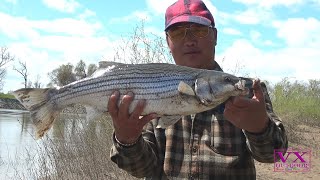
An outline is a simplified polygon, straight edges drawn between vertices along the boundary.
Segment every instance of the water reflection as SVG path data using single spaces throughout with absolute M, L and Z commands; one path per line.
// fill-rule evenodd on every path
M 31 121 L 29 112 L 27 111 L 0 109 L 0 179 L 33 179 L 25 176 L 29 172 L 27 167 L 34 166 L 30 168 L 36 169 L 38 168 L 34 168 L 40 165 L 31 163 L 39 162 L 39 155 L 43 149 L 43 144 L 46 143 L 46 138 L 39 140 L 35 140 L 35 129 L 34 129 Z M 71 134 L 70 131 L 75 132 L 75 130 L 79 125 L 75 122 L 85 116 L 74 114 L 76 115 L 62 115 L 58 118 L 64 121 L 56 121 L 53 127 L 48 133 L 49 138 L 50 136 L 50 141 L 65 139 L 70 139 Z M 66 133 L 67 130 L 70 133 Z M 23 174 L 23 177 L 20 175 Z
M 49 130 L 48 135 L 39 140 L 35 140 L 35 131 L 31 122 L 29 112 L 23 111 L 0 109 L 0 179 L 37 179 L 41 177 L 46 179 L 106 179 L 133 179 L 126 172 L 119 170 L 115 164 L 111 162 L 109 158 L 110 148 L 112 141 L 111 135 L 113 131 L 111 120 L 107 117 L 93 121 L 87 121 L 85 115 L 71 114 L 61 114 L 54 123 L 53 127 Z M 55 178 L 50 177 L 55 175 Z
M 24 165 L 23 161 L 19 161 L 24 158 L 23 153 L 24 149 L 36 142 L 34 140 L 34 138 L 29 134 L 33 132 L 32 127 L 30 123 L 30 117 L 28 112 L 26 111 L 0 109 L 0 169 L 0 179 L 4 179 L 12 176 L 12 175 L 22 168 L 18 167 Z

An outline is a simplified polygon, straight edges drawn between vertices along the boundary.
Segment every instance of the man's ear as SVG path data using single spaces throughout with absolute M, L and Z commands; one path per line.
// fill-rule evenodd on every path
M 168 48 L 169 46 L 169 39 L 167 38 L 169 38 L 167 34 L 166 35 L 166 40 Z

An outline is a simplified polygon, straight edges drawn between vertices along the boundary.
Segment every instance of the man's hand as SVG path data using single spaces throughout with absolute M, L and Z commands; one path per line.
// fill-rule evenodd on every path
M 265 101 L 262 89 L 260 84 L 260 80 L 254 80 L 253 85 L 253 94 L 252 100 L 244 97 L 234 97 L 229 100 L 225 105 L 224 116 L 234 125 L 239 128 L 247 131 L 253 133 L 260 133 L 264 131 L 267 126 L 269 120 L 267 114 Z
M 158 116 L 154 113 L 147 115 L 141 118 L 139 118 L 144 109 L 146 104 L 145 100 L 140 100 L 135 108 L 131 114 L 129 114 L 129 107 L 134 98 L 133 92 L 130 92 L 123 97 L 120 103 L 119 107 L 117 106 L 120 95 L 119 91 L 115 91 L 110 97 L 108 104 L 108 110 L 112 119 L 116 137 L 121 143 L 126 144 L 130 144 L 136 142 L 142 132 L 143 126 L 151 120 Z

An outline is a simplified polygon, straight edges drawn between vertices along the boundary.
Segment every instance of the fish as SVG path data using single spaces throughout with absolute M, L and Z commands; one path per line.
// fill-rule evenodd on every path
M 99 64 L 99 69 L 89 77 L 76 81 L 62 87 L 44 88 L 24 88 L 11 92 L 15 97 L 30 113 L 31 118 L 36 131 L 36 139 L 43 137 L 52 126 L 54 121 L 63 109 L 68 106 L 74 104 L 81 104 L 87 108 L 87 118 L 91 118 L 106 114 L 107 110 L 109 97 L 116 91 L 120 91 L 120 99 L 129 92 L 134 93 L 134 99 L 129 108 L 129 113 L 132 113 L 139 100 L 143 99 L 147 102 L 142 115 L 146 115 L 150 113 L 156 113 L 159 117 L 157 128 L 165 128 L 177 122 L 183 116 L 199 113 L 213 108 L 224 102 L 229 98 L 233 96 L 244 96 L 248 94 L 248 89 L 245 85 L 246 81 L 239 77 L 220 71 L 194 68 L 166 63 L 129 64 L 107 61 L 101 61 Z

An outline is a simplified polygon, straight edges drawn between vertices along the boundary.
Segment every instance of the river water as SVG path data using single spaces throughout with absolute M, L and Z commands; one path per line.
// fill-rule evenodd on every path
M 40 156 L 43 149 L 43 145 L 47 138 L 45 138 L 38 140 L 35 139 L 35 134 L 33 126 L 30 119 L 30 115 L 28 111 L 0 109 L 0 180 L 5 179 L 35 179 L 32 177 L 30 177 L 30 172 L 38 171 L 37 170 L 41 164 L 39 164 L 41 158 L 44 159 Z M 62 138 L 64 133 L 55 126 L 49 131 L 48 136 L 50 137 L 50 141 L 60 139 Z M 73 122 L 64 124 L 63 129 L 69 129 L 64 126 L 70 126 Z M 68 122 L 68 118 L 64 118 L 65 122 Z M 77 118 L 81 117 L 78 114 Z
M 34 135 L 34 131 L 30 120 L 30 116 L 28 111 L 1 109 L 0 110 L 0 179 L 15 179 L 26 178 L 27 168 L 30 164 L 30 157 L 36 158 L 39 143 L 35 140 Z M 20 175 L 24 173 L 26 175 Z

